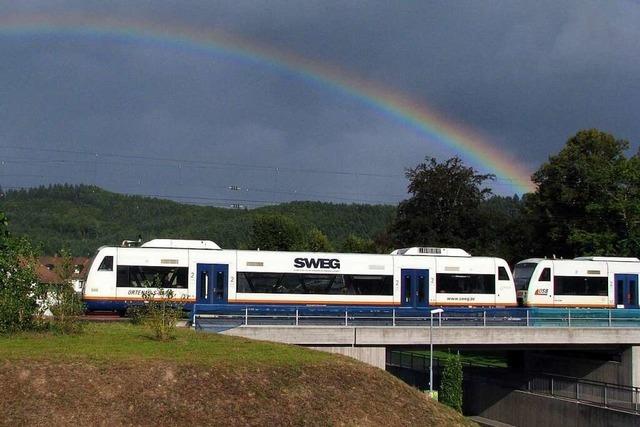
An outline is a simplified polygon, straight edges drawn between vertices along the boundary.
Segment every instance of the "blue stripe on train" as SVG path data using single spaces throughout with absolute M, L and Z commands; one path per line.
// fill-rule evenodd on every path
M 109 300 L 83 300 L 87 311 L 124 311 L 130 306 L 141 305 L 144 303 L 138 302 L 117 301 Z M 188 303 L 183 306 L 185 310 L 190 311 L 192 310 L 193 303 Z

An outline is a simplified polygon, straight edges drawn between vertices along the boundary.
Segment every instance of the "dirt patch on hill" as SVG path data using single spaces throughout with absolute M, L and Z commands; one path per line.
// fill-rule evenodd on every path
M 0 361 L 0 425 L 173 425 L 187 423 L 193 425 L 386 425 L 456 426 L 473 424 L 451 410 L 426 398 L 422 393 L 407 386 L 389 374 L 342 358 L 331 361 L 295 367 L 261 366 L 203 366 L 155 362 L 126 362 L 93 364 L 89 362 Z

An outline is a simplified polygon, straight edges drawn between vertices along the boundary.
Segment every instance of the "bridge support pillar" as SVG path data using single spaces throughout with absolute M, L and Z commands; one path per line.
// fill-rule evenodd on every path
M 384 347 L 347 346 L 304 346 L 308 348 L 327 352 L 331 353 L 340 354 L 351 357 L 365 363 L 384 370 L 386 365 L 386 348 Z
M 635 387 L 640 387 L 640 346 L 629 346 L 622 354 L 622 365 L 626 368 L 628 381 L 628 385 Z

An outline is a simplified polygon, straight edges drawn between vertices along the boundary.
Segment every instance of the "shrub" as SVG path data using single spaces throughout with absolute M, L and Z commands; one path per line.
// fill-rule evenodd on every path
M 138 325 L 143 323 L 145 318 L 146 308 L 144 305 L 131 305 L 127 307 L 125 315 L 129 320 L 131 324 Z
M 73 259 L 68 250 L 60 250 L 61 260 L 55 270 L 61 282 L 50 286 L 47 298 L 48 305 L 53 317 L 51 326 L 54 331 L 61 333 L 70 334 L 82 332 L 83 324 L 79 317 L 85 312 L 85 307 L 79 294 L 73 289 L 72 278 L 74 270 Z
M 156 288 L 158 289 L 150 289 L 142 293 L 143 298 L 145 301 L 145 306 L 141 308 L 143 323 L 154 333 L 154 338 L 163 341 L 169 340 L 175 337 L 176 324 L 182 315 L 182 304 L 175 301 L 175 295 L 172 289 Z
M 36 258 L 30 244 L 24 239 L 17 239 L 10 236 L 7 230 L 7 219 L 0 211 L 0 333 L 10 333 L 37 328 L 40 324 L 42 311 L 38 301 L 42 299 L 43 295 L 42 287 L 38 284 L 36 272 Z
M 65 334 L 73 334 L 82 332 L 84 324 L 79 317 L 85 312 L 85 307 L 80 295 L 75 291 L 70 283 L 63 283 L 61 284 L 53 285 L 50 289 L 48 298 L 51 302 L 49 309 L 53 317 L 51 326 L 54 331 Z
M 449 353 L 445 359 L 444 369 L 442 373 L 441 388 L 439 395 L 440 399 L 440 402 L 454 409 L 459 412 L 462 412 L 463 392 L 463 370 L 460 356 L 459 354 L 453 355 Z

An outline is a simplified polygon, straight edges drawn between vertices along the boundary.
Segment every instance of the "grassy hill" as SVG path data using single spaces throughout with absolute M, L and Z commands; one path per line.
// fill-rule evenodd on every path
M 90 324 L 84 334 L 76 336 L 28 334 L 0 338 L 0 425 L 174 425 L 187 423 L 193 425 L 388 425 L 457 426 L 473 425 L 458 414 L 434 401 L 385 372 L 350 359 L 297 347 L 180 330 L 175 340 L 163 343 L 150 339 L 144 329 L 129 324 Z
M 182 204 L 168 200 L 116 194 L 93 186 L 56 185 L 25 190 L 7 192 L 0 202 L 0 211 L 4 211 L 9 218 L 11 233 L 28 237 L 31 241 L 41 245 L 44 253 L 51 254 L 68 247 L 74 255 L 92 255 L 99 246 L 119 244 L 123 239 L 136 239 L 140 233 L 145 241 L 154 238 L 188 238 L 213 240 L 224 248 L 241 248 L 247 245 L 251 223 L 256 215 L 264 213 L 281 213 L 292 218 L 306 230 L 316 227 L 328 236 L 333 245 L 338 248 L 349 234 L 365 238 L 371 238 L 384 229 L 392 217 L 395 207 L 379 205 L 336 204 L 317 202 L 295 202 L 248 210 L 238 210 Z

